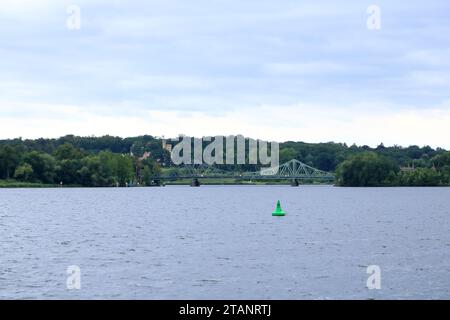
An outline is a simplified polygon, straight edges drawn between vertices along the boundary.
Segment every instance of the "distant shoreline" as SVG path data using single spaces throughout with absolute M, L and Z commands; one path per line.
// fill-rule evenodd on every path
M 108 187 L 101 186 L 95 187 L 89 187 L 78 185 L 66 185 L 62 186 L 54 184 L 31 183 L 27 183 L 11 181 L 0 181 L 0 190 L 3 189 L 96 189 L 100 188 L 111 189 L 145 188 L 159 188 L 169 186 L 188 186 L 191 184 L 182 182 L 169 183 L 159 186 L 143 186 L 121 187 L 116 187 L 112 186 Z M 357 187 L 353 186 L 341 186 L 333 184 L 309 183 L 311 184 L 301 184 L 296 188 L 300 188 L 303 186 L 329 186 L 347 189 L 348 188 L 356 188 L 360 189 L 375 188 L 375 189 L 382 188 L 446 188 L 450 187 L 449 185 L 433 186 L 400 186 L 402 185 L 394 186 L 361 186 Z M 289 187 L 290 185 L 286 183 L 265 183 L 261 182 L 255 183 L 236 183 L 202 182 L 201 186 L 285 186 Z
M 35 183 L 27 183 L 8 181 L 0 181 L 0 189 L 8 189 L 31 188 L 47 188 L 51 189 L 60 188 L 107 188 L 116 189 L 139 188 L 150 188 L 170 186 L 188 186 L 191 184 L 187 182 L 178 182 L 166 183 L 162 185 L 148 186 L 141 185 L 141 186 L 120 187 L 110 186 L 100 186 L 96 187 L 92 186 L 72 185 L 64 185 Z M 219 185 L 228 186 L 247 186 L 245 185 L 254 186 L 289 186 L 289 183 L 272 183 L 274 182 L 266 183 L 262 182 L 242 183 L 213 182 L 206 182 L 202 181 L 201 184 L 203 186 L 214 185 L 221 186 Z M 314 183 L 310 184 L 303 184 L 308 186 L 317 185 L 324 185 L 333 186 L 333 184 L 327 184 Z

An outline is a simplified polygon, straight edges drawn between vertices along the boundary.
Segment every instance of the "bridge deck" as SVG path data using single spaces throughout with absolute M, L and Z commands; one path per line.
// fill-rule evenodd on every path
M 251 180 L 295 180 L 293 179 L 302 180 L 320 179 L 323 180 L 333 180 L 336 178 L 333 176 L 238 176 L 232 176 L 210 175 L 211 176 L 203 175 L 186 175 L 184 176 L 156 176 L 151 179 L 156 180 L 168 180 L 191 179 L 228 179 Z

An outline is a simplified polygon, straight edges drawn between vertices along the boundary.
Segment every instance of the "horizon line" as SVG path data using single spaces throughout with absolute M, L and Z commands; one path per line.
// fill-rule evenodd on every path
M 67 134 L 62 136 L 54 137 L 43 137 L 43 136 L 31 138 L 32 137 L 23 137 L 21 136 L 13 138 L 0 138 L 0 142 L 19 140 L 25 141 L 28 140 L 38 140 L 42 139 L 47 140 L 58 140 L 67 137 L 90 138 L 95 138 L 110 137 L 124 139 L 137 138 L 147 136 L 160 140 L 164 139 L 170 141 L 176 141 L 181 137 L 185 136 L 193 138 L 197 138 L 196 136 L 192 136 L 183 134 L 179 134 L 176 138 L 172 137 L 168 138 L 163 135 L 142 134 L 140 135 L 126 136 L 106 134 L 100 135 L 85 135 Z M 339 144 L 344 145 L 348 147 L 354 146 L 359 147 L 368 147 L 372 149 L 375 149 L 382 145 L 386 148 L 401 148 L 418 147 L 420 148 L 429 147 L 435 150 L 441 149 L 442 150 L 449 151 L 444 147 L 433 147 L 429 144 L 421 145 L 415 144 L 411 144 L 407 146 L 401 145 L 400 144 L 386 145 L 381 141 L 377 146 L 373 146 L 366 144 L 362 144 L 342 142 L 331 141 L 315 142 L 310 142 L 299 140 L 287 140 L 285 141 L 272 141 L 281 144 L 283 144 L 291 142 L 295 143 L 316 144 Z M 247 137 L 242 134 L 230 134 L 226 135 L 203 135 L 202 138 L 209 137 L 224 137 L 235 136 L 233 137 L 241 136 L 248 139 L 267 141 L 267 140 L 250 137 Z

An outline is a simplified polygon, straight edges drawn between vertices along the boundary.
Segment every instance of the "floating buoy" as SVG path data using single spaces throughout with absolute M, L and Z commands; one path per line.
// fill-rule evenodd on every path
M 286 214 L 287 213 L 283 211 L 281 207 L 280 201 L 278 200 L 275 211 L 271 214 L 274 216 L 285 216 Z

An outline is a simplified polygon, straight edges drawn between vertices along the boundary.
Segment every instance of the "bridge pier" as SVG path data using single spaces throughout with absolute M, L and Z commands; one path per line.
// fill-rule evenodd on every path
M 298 180 L 299 179 L 292 179 L 290 185 L 290 186 L 294 187 L 298 187 L 300 184 Z
M 190 186 L 193 187 L 200 187 L 200 183 L 198 179 L 199 178 L 194 178 L 192 181 Z

